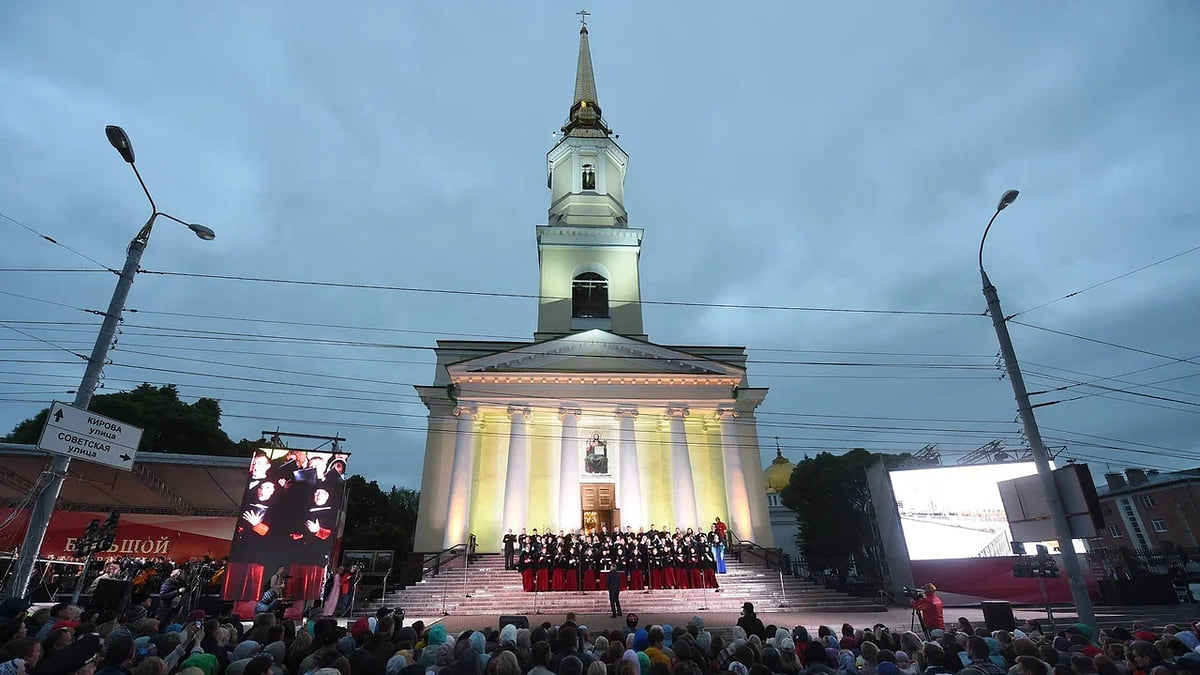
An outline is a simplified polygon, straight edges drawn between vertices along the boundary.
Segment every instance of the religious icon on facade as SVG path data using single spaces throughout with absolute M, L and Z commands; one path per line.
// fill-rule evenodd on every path
M 584 473 L 590 475 L 606 475 L 610 473 L 606 441 L 601 438 L 599 433 L 595 433 L 585 442 Z

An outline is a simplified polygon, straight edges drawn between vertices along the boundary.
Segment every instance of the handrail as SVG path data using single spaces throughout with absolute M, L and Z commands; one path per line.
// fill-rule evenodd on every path
M 750 540 L 741 538 L 734 531 L 729 530 L 728 535 L 732 543 L 730 548 L 734 555 L 740 562 L 743 553 L 747 553 L 761 561 L 769 569 L 776 569 L 791 573 L 790 566 L 784 566 L 784 555 L 779 547 L 768 548 L 760 545 Z
M 420 580 L 430 576 L 435 577 L 439 575 L 442 567 L 461 557 L 465 557 L 464 566 L 469 566 L 475 555 L 475 537 L 472 533 L 467 542 L 453 545 L 444 549 L 437 553 L 430 554 L 421 561 Z

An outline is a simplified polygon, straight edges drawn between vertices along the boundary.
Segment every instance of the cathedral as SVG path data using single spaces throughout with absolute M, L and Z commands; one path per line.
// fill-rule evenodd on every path
M 546 159 L 550 202 L 547 224 L 536 226 L 540 286 L 536 330 L 530 342 L 438 340 L 435 382 L 416 390 L 430 412 L 414 552 L 435 552 L 467 541 L 474 534 L 480 552 L 499 552 L 504 532 L 614 528 L 707 529 L 719 517 L 736 536 L 770 548 L 774 543 L 759 452 L 756 412 L 768 390 L 749 386 L 745 348 L 724 346 L 664 346 L 650 341 L 643 327 L 639 269 L 643 229 L 630 227 L 624 204 L 624 185 L 629 156 L 617 143 L 598 102 L 586 21 L 580 30 L 574 97 L 567 121 Z

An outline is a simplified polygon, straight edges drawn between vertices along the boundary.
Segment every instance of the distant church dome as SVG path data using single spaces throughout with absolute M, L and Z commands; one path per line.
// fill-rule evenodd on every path
M 783 456 L 781 450 L 777 448 L 777 456 L 772 462 L 764 471 L 764 477 L 767 493 L 772 494 L 781 492 L 789 483 L 791 475 L 795 465 Z

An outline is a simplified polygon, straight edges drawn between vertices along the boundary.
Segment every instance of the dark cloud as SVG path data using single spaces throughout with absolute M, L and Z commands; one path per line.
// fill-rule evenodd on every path
M 1200 11 L 1188 4 L 1090 5 L 906 3 L 903 7 L 831 7 L 786 3 L 692 8 L 609 2 L 591 17 L 600 102 L 632 158 L 627 187 L 631 225 L 646 228 L 642 290 L 648 298 L 726 303 L 983 311 L 974 252 L 998 194 L 1016 186 L 1022 197 L 998 221 L 988 244 L 987 265 L 1011 314 L 1197 245 L 1195 86 Z M 533 225 L 545 219 L 544 154 L 567 111 L 574 73 L 575 18 L 556 4 L 373 4 L 344 9 L 314 2 L 271 6 L 75 3 L 72 7 L 10 6 L 0 16 L 0 210 L 114 267 L 146 213 L 135 181 L 102 138 L 103 125 L 120 122 L 132 135 L 147 179 L 164 210 L 219 230 L 211 245 L 160 222 L 143 265 L 150 269 L 528 293 L 537 291 Z M 255 370 L 184 361 L 180 357 L 302 371 L 305 377 L 259 371 L 260 377 L 361 390 L 368 402 L 307 395 L 318 391 L 263 384 L 261 394 L 193 388 L 245 386 L 228 380 L 109 367 L 108 380 L 151 378 L 181 382 L 185 393 L 225 398 L 226 428 L 240 438 L 274 426 L 348 435 L 359 469 L 386 483 L 417 486 L 424 435 L 421 408 L 407 385 L 431 381 L 434 335 L 530 336 L 537 308 L 531 300 L 271 286 L 142 275 L 129 301 L 137 309 L 306 322 L 315 327 L 136 314 L 114 354 L 115 362 L 253 377 Z M 926 353 L 934 358 L 842 355 L 837 360 L 983 365 L 972 370 L 759 364 L 752 380 L 773 388 L 762 417 L 765 448 L 776 434 L 787 448 L 904 447 L 939 441 L 947 452 L 965 451 L 997 436 L 1019 443 L 1010 390 L 994 369 L 995 339 L 984 317 L 916 317 L 647 306 L 646 329 L 661 343 L 750 345 L 757 360 L 834 360 L 836 355 L 761 349 Z M 1071 456 L 1101 462 L 1173 467 L 1195 464 L 1200 366 L 1176 363 L 1127 377 L 1133 382 L 1185 377 L 1139 391 L 1190 402 L 1183 404 L 1108 393 L 1039 409 L 1043 425 L 1075 432 L 1047 434 L 1121 449 L 1069 444 Z M 1178 357 L 1196 357 L 1198 252 L 1021 316 L 1030 323 Z M 1163 363 L 1163 359 L 1013 325 L 1032 390 L 1110 375 Z M 83 307 L 102 308 L 111 290 L 111 275 L 3 274 L 3 289 Z M 156 336 L 134 325 L 392 343 L 392 348 L 225 342 Z M 2 267 L 88 265 L 7 222 Z M 89 315 L 0 295 L 5 320 L 90 321 Z M 5 382 L 70 382 L 80 366 L 4 363 Z M 86 350 L 93 327 L 37 328 L 45 339 Z M 1 402 L 0 427 L 30 416 L 39 404 Z M 880 417 L 986 421 L 915 424 Z M 1190 458 L 1137 443 L 1189 451 Z M 797 413 L 874 419 L 802 418 Z M 35 388 L 4 383 L 2 393 Z M 284 402 L 327 410 L 276 407 Z

